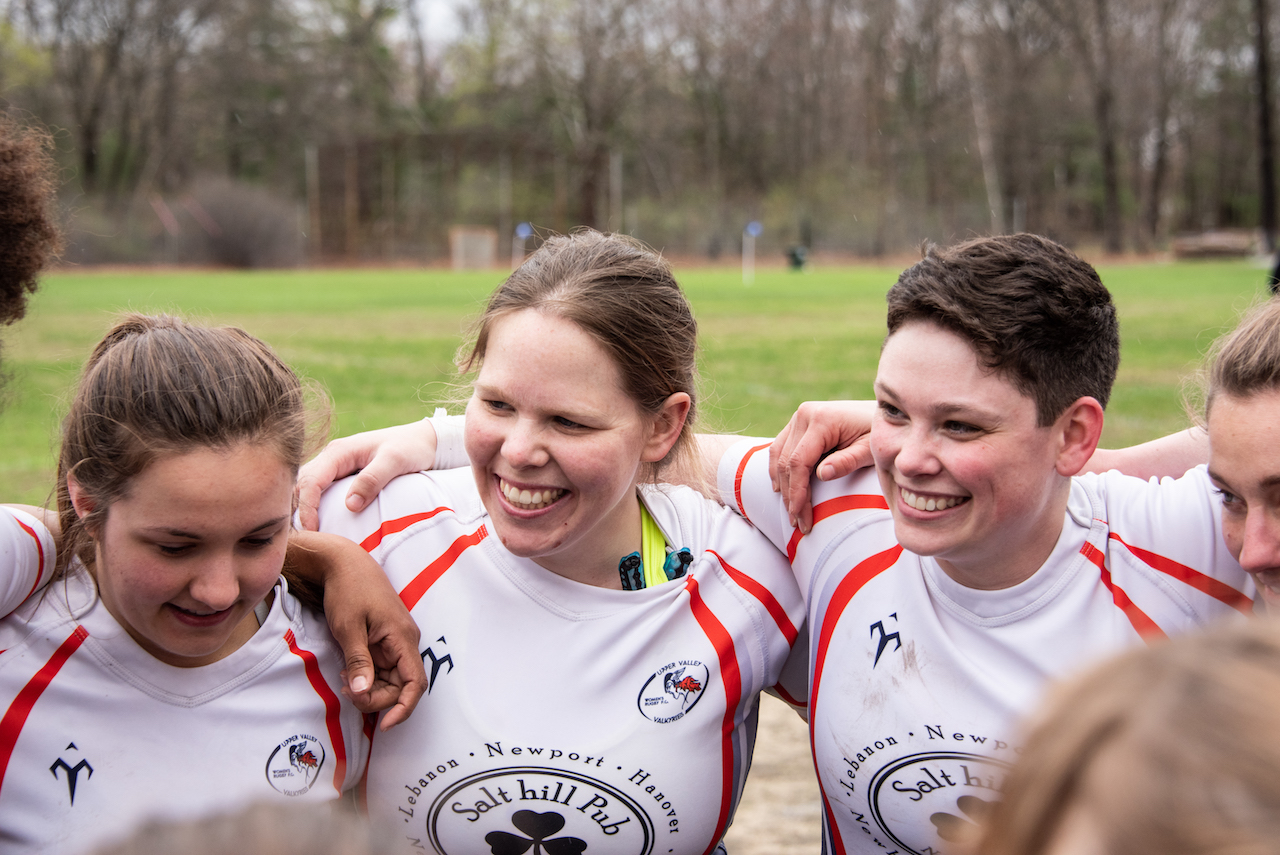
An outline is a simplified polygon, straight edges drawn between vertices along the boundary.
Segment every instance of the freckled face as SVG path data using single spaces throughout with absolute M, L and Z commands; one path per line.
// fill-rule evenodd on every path
M 1055 471 L 1058 447 L 1052 427 L 1038 428 L 1035 403 L 1004 377 L 985 368 L 968 340 L 935 324 L 917 321 L 904 325 L 887 339 L 880 358 L 875 390 L 879 406 L 871 430 L 872 450 L 884 495 L 893 514 L 898 541 L 913 553 L 935 556 L 945 571 L 963 585 L 989 589 L 1008 587 L 1029 577 L 1049 555 L 1061 531 L 1070 481 Z
M 158 458 L 131 482 L 128 494 L 112 503 L 94 538 L 96 544 L 95 577 L 104 606 L 140 645 L 159 660 L 182 668 L 203 665 L 228 656 L 253 634 L 257 626 L 252 610 L 274 586 L 283 565 L 292 508 L 293 474 L 273 449 L 241 443 L 228 450 L 205 448 Z
M 1220 394 L 1213 399 L 1208 418 L 1210 445 L 1209 476 L 1222 495 L 1222 523 L 1224 540 L 1230 552 L 1254 578 L 1269 611 L 1280 611 L 1280 448 L 1277 444 L 1276 425 L 1280 423 L 1280 391 L 1268 390 L 1242 398 Z
M 497 319 L 492 325 L 482 366 L 467 408 L 466 445 L 480 495 L 501 541 L 514 554 L 532 559 L 553 572 L 591 584 L 618 588 L 617 562 L 639 546 L 640 515 L 636 489 L 641 463 L 659 461 L 668 448 L 652 448 L 655 418 L 644 413 L 623 389 L 619 368 L 601 346 L 572 321 L 529 309 Z

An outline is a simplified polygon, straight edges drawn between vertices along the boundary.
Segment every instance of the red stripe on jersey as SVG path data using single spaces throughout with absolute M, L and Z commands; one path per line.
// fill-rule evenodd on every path
M 0 720 L 0 787 L 2 787 L 9 762 L 23 727 L 36 702 L 66 662 L 88 636 L 88 630 L 78 625 L 75 630 L 66 638 L 46 663 L 17 694 Z
M 290 650 L 303 661 L 306 675 L 314 690 L 323 702 L 326 710 L 326 725 L 335 756 L 334 787 L 341 796 L 347 766 L 347 752 L 341 724 L 340 701 L 323 676 L 314 653 L 298 646 L 294 632 L 290 629 L 283 635 Z
M 780 683 L 774 685 L 772 688 L 783 701 L 792 706 L 802 709 L 806 708 L 808 705 L 806 700 L 797 699 L 791 696 Z
M 433 517 L 441 512 L 452 510 L 442 506 L 426 512 L 413 514 L 391 520 L 384 521 L 378 530 L 366 537 L 361 543 L 362 548 L 370 552 L 374 550 L 385 537 L 402 531 L 415 523 Z
M 428 565 L 400 592 L 400 596 L 406 607 L 411 610 L 432 585 L 451 567 L 465 550 L 483 541 L 487 536 L 487 530 L 483 524 L 474 533 L 458 537 L 446 550 L 443 554 Z
M 720 811 L 715 831 L 705 855 L 715 851 L 728 825 L 734 776 L 733 736 L 736 731 L 735 721 L 738 709 L 742 701 L 742 682 L 737 657 L 732 638 L 721 622 L 716 618 L 701 596 L 697 580 L 691 577 L 686 581 L 686 589 L 690 595 L 690 605 L 693 615 L 717 652 L 726 701 L 726 706 L 722 728 L 722 770 L 723 780 Z
M 842 496 L 820 503 L 813 508 L 813 525 L 837 514 L 852 510 L 874 509 L 879 510 L 888 510 L 888 506 L 883 496 L 878 494 L 856 494 Z M 788 544 L 787 551 L 788 559 L 793 562 L 802 534 L 796 528 Z
M 758 581 L 732 566 L 720 555 L 713 550 L 707 551 L 716 557 L 721 566 L 733 581 L 761 602 L 772 617 L 789 645 L 793 645 L 798 632 L 783 607 L 769 590 Z
M 1110 538 L 1121 544 L 1144 563 L 1156 570 L 1180 581 L 1248 615 L 1253 613 L 1253 602 L 1240 591 L 1221 581 L 1166 557 L 1129 544 L 1116 534 L 1111 532 Z
M 740 514 L 745 518 L 749 519 L 744 506 L 742 498 L 741 489 L 745 470 L 751 458 L 759 451 L 769 448 L 768 443 L 748 450 L 741 461 L 735 474 L 734 487 L 734 497 Z
M 41 539 L 35 531 L 20 520 L 14 519 L 20 528 L 30 536 L 35 543 L 39 559 L 37 578 L 31 589 L 26 596 L 29 597 L 39 588 L 44 576 L 45 566 L 45 556 Z
M 1166 637 L 1166 633 L 1130 599 L 1126 592 L 1114 583 L 1111 575 L 1105 564 L 1105 555 L 1091 544 L 1086 542 L 1080 551 L 1091 562 L 1099 568 L 1101 581 L 1111 594 L 1115 605 L 1125 614 L 1134 628 L 1143 638 L 1156 637 Z
M 367 792 L 369 768 L 372 761 L 373 741 L 377 732 L 376 727 L 379 715 L 375 713 L 366 713 L 363 718 L 363 726 L 364 734 L 369 743 L 368 759 L 356 789 L 356 800 L 357 806 L 363 816 L 368 817 Z
M 815 741 L 817 704 L 822 676 L 829 645 L 836 625 L 852 598 L 864 585 L 896 563 L 903 550 L 899 544 L 889 549 L 865 559 L 853 568 L 838 584 L 827 607 L 815 651 L 812 686 L 810 692 L 810 738 L 815 767 L 820 784 L 822 779 L 817 764 Z M 838 855 L 844 855 L 845 851 L 837 822 L 823 787 L 822 797 L 834 850 Z

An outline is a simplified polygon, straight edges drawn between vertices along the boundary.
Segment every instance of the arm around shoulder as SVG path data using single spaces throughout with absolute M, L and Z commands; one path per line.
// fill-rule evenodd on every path
M 8 503 L 0 513 L 0 602 L 0 617 L 8 614 L 45 586 L 52 577 L 57 557 L 56 551 L 59 528 L 57 514 L 41 507 Z
M 355 474 L 346 496 L 346 505 L 352 512 L 358 512 L 367 506 L 387 483 L 399 475 L 431 468 L 437 463 L 437 432 L 430 418 L 407 424 L 366 432 L 334 440 L 318 455 L 301 469 L 298 480 L 299 520 L 303 528 L 314 531 L 319 527 L 318 510 L 322 494 L 337 480 Z M 448 441 L 452 449 L 457 443 L 451 431 Z
M 426 689 L 426 676 L 417 648 L 420 631 L 379 565 L 359 545 L 334 533 L 292 532 L 288 555 L 288 568 L 301 579 L 322 586 L 325 615 L 331 631 L 343 651 L 346 662 L 346 693 L 362 711 L 388 710 L 380 725 L 384 731 L 407 718 Z
M 1127 475 L 1148 479 L 1154 477 L 1178 477 L 1191 469 L 1208 461 L 1209 442 L 1207 432 L 1197 426 L 1161 438 L 1137 445 L 1119 449 L 1097 449 L 1082 471 L 1099 473 L 1111 470 L 1119 471 Z

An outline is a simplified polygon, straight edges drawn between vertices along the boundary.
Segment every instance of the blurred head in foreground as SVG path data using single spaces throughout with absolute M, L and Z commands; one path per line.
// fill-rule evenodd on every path
M 372 830 L 366 819 L 339 805 L 329 804 L 282 805 L 275 803 L 260 803 L 233 814 L 177 822 L 155 822 L 141 827 L 129 838 L 109 847 L 96 850 L 95 855 L 269 855 L 389 855 L 393 850 L 390 835 Z
M 993 808 L 975 851 L 985 855 L 1272 855 L 1280 850 L 1280 716 L 1280 626 L 1267 618 L 1166 641 L 1119 656 L 1058 689 L 1035 720 L 1019 762 L 1005 782 L 1005 799 Z

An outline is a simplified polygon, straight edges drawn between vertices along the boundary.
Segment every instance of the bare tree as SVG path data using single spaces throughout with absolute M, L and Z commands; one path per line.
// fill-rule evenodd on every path
M 1261 201 L 1261 223 L 1267 252 L 1274 252 L 1276 244 L 1277 215 L 1272 108 L 1272 84 L 1270 70 L 1270 36 L 1268 0 L 1252 0 L 1254 23 L 1256 33 L 1255 54 L 1258 118 L 1259 181 Z
M 209 171 L 265 184 L 286 197 L 304 192 L 303 151 L 311 147 L 314 184 L 342 197 L 334 205 L 351 232 L 393 214 L 403 195 L 421 207 L 402 222 L 439 230 L 458 215 L 508 223 L 515 212 L 564 229 L 580 223 L 632 228 L 672 247 L 730 249 L 746 219 L 766 220 L 766 241 L 829 240 L 831 245 L 873 254 L 984 229 L 1027 228 L 1073 241 L 1101 236 L 1108 250 L 1155 247 L 1171 229 L 1275 225 L 1268 132 L 1271 98 L 1266 0 L 522 0 L 456 0 L 461 34 L 429 55 L 421 0 L 0 0 L 0 54 L 38 57 L 6 98 L 68 131 L 83 188 L 122 211 L 142 193 L 176 192 Z
M 664 56 L 668 45 L 664 30 L 661 3 L 636 0 L 576 0 L 563 4 L 547 0 L 531 0 L 525 10 L 525 22 L 537 64 L 537 75 L 556 121 L 566 136 L 581 174 L 578 181 L 578 214 L 580 222 L 600 228 L 606 228 L 602 199 L 608 188 L 610 150 L 623 140 L 628 109 L 639 91 L 648 84 L 654 62 Z
M 1121 217 L 1119 160 L 1119 134 L 1116 99 L 1115 58 L 1115 44 L 1118 21 L 1113 12 L 1113 0 L 1086 0 L 1082 4 L 1067 0 L 1041 0 L 1042 7 L 1066 36 L 1068 43 L 1079 60 L 1089 83 L 1102 179 L 1103 202 L 1102 221 L 1104 244 L 1108 252 L 1118 253 L 1123 250 L 1123 227 Z
M 57 0 L 51 4 L 29 0 L 25 6 L 27 24 L 38 40 L 48 45 L 54 61 L 54 75 L 69 110 L 77 140 L 81 184 L 90 194 L 98 188 L 100 174 L 100 143 L 114 86 L 124 58 L 127 40 L 133 34 L 141 0 Z
M 418 9 L 418 0 L 404 0 L 404 9 L 410 34 L 413 66 L 414 94 L 419 122 L 425 116 L 433 94 L 435 76 L 427 57 L 426 43 L 423 25 Z

